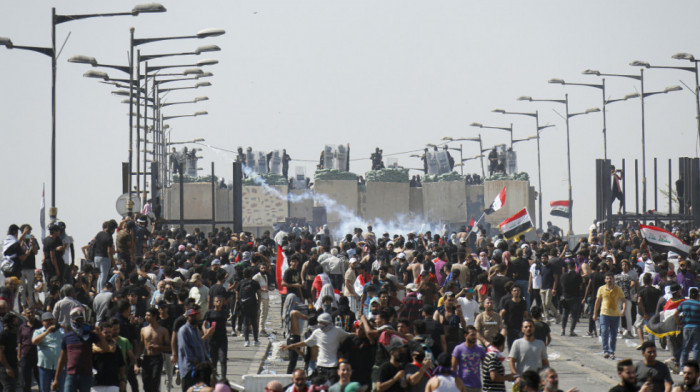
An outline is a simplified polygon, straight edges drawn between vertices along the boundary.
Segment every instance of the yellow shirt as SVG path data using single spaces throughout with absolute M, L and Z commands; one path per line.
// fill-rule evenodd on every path
M 606 285 L 602 285 L 598 290 L 597 294 L 597 298 L 602 298 L 601 306 L 600 310 L 600 314 L 603 315 L 615 317 L 619 317 L 620 313 L 619 302 L 625 299 L 624 293 L 620 287 L 615 285 L 612 289 L 608 289 Z

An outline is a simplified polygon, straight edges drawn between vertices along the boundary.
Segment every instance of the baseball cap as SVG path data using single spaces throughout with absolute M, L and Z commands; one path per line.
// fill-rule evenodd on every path
M 352 264 L 357 263 L 358 261 L 358 259 L 354 257 L 353 257 L 349 259 L 349 263 Z
M 414 292 L 418 290 L 418 286 L 414 283 L 411 283 L 406 285 L 406 289 L 410 291 Z
M 671 293 L 673 293 L 681 290 L 681 286 L 677 283 L 673 283 L 670 285 L 670 289 Z
M 332 319 L 329 313 L 323 313 L 317 318 L 318 323 L 330 324 L 332 323 Z
M 393 350 L 400 349 L 404 347 L 404 345 L 401 341 L 397 340 L 395 340 L 391 342 L 388 347 L 388 351 L 390 352 Z
M 185 251 L 186 248 L 185 245 L 179 245 L 178 250 L 179 251 Z
M 402 252 L 398 254 L 397 258 L 402 259 L 406 259 L 406 256 L 404 252 Z
M 199 314 L 199 311 L 195 309 L 188 309 L 185 315 L 186 317 L 195 316 Z
M 221 261 L 218 259 L 214 259 L 211 263 L 211 265 L 221 265 Z
M 52 320 L 56 319 L 55 318 L 54 315 L 50 312 L 44 312 L 41 317 L 41 321 Z
M 197 280 L 201 280 L 201 275 L 198 273 L 196 273 L 191 276 L 190 281 L 192 283 L 196 282 Z

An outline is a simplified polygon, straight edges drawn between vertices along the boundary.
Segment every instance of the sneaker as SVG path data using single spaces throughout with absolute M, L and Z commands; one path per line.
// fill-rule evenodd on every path
M 248 347 L 250 346 L 250 342 L 249 341 L 245 341 L 244 346 L 244 347 Z
M 176 377 L 175 381 L 176 385 L 181 385 L 181 380 L 180 373 L 178 369 L 176 369 L 175 374 L 176 372 Z
M 632 339 L 633 337 L 633 336 L 629 331 L 625 331 L 625 333 L 621 336 L 624 338 Z
M 236 331 L 234 329 L 231 334 L 233 337 L 236 337 L 237 335 Z
M 566 335 L 565 330 L 562 330 L 561 332 L 561 336 L 565 336 Z
M 610 359 L 612 360 L 616 360 L 616 358 L 614 354 L 614 353 L 610 355 Z
M 607 353 L 604 353 L 603 357 L 607 359 L 608 358 L 610 357 L 610 354 L 606 352 Z
M 254 346 L 259 346 L 260 344 L 261 343 L 257 340 L 254 341 Z
M 583 336 L 586 337 L 595 337 L 595 334 L 589 331 L 590 332 L 588 332 Z
M 575 337 L 579 336 L 573 331 L 570 331 L 569 336 L 571 337 Z

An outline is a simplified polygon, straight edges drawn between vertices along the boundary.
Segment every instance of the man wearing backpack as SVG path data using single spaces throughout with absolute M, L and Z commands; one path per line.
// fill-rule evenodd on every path
M 243 323 L 243 332 L 245 340 L 244 347 L 250 347 L 249 336 L 250 326 L 252 325 L 254 341 L 255 346 L 259 345 L 258 336 L 258 311 L 261 294 L 261 287 L 259 283 L 252 279 L 254 271 L 250 268 L 246 268 L 243 273 L 243 280 L 239 283 L 238 295 L 240 299 L 242 323 Z

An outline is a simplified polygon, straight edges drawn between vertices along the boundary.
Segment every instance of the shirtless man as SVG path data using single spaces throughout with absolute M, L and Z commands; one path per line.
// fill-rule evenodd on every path
M 144 391 L 154 391 L 159 390 L 161 374 L 163 367 L 163 353 L 170 352 L 170 341 L 168 329 L 158 324 L 159 311 L 155 308 L 151 308 L 146 311 L 145 318 L 147 325 L 141 329 L 140 335 L 141 343 L 144 348 L 144 354 L 142 362 L 142 376 L 144 387 Z

